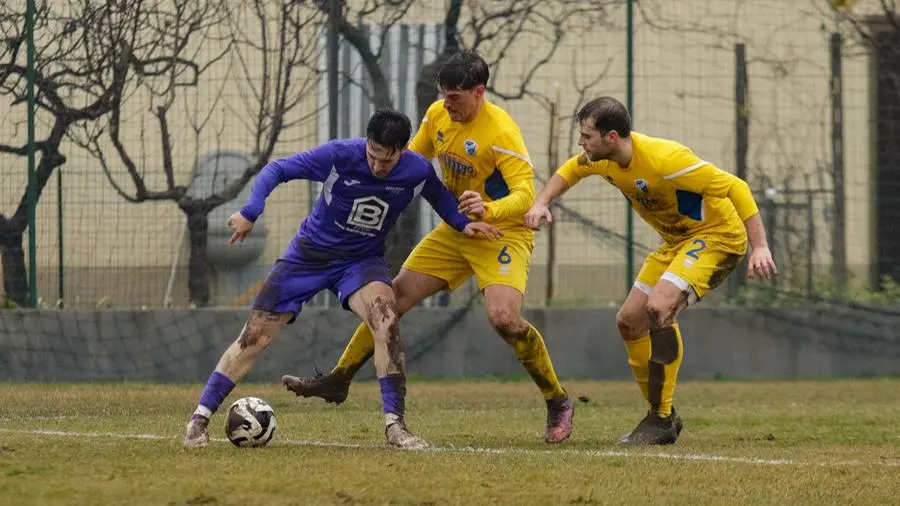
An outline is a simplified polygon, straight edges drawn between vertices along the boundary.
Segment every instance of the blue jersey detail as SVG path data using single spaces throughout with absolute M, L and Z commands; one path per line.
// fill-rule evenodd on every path
M 702 195 L 692 192 L 684 190 L 676 190 L 676 196 L 679 213 L 692 219 L 698 221 L 702 221 L 703 197 Z
M 493 200 L 498 200 L 509 195 L 510 191 L 508 186 L 500 171 L 496 168 L 493 173 L 485 180 L 484 189 L 485 187 L 485 194 Z

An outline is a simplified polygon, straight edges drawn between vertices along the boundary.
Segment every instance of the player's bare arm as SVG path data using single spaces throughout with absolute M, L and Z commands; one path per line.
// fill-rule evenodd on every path
M 757 213 L 745 221 L 751 252 L 748 262 L 748 270 L 747 275 L 749 279 L 759 279 L 768 280 L 772 279 L 777 272 L 777 268 L 768 245 L 766 237 L 766 233 L 761 216 Z
M 553 217 L 549 207 L 553 201 L 565 193 L 570 187 L 567 181 L 560 175 L 554 174 L 535 199 L 534 203 L 525 215 L 525 225 L 534 230 L 538 230 L 545 224 L 549 227 L 553 222 Z

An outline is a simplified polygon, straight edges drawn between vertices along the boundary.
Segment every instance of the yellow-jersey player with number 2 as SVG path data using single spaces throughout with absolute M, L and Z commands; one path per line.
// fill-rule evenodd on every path
M 409 148 L 431 159 L 436 157 L 442 170 L 444 183 L 459 199 L 459 210 L 499 228 L 503 235 L 495 241 L 466 241 L 459 232 L 441 223 L 416 246 L 393 282 L 398 311 L 401 315 L 426 298 L 442 290 L 455 289 L 474 275 L 482 292 L 489 322 L 502 338 L 514 348 L 517 358 L 541 390 L 547 405 L 546 443 L 560 443 L 571 435 L 574 405 L 558 380 L 541 333 L 521 315 L 535 233 L 526 226 L 524 216 L 534 202 L 533 168 L 520 129 L 507 112 L 483 98 L 489 74 L 487 63 L 474 52 L 464 51 L 451 56 L 439 71 L 437 81 L 444 97 L 429 108 Z M 285 387 L 303 397 L 315 396 L 339 404 L 346 398 L 350 382 L 361 366 L 373 355 L 374 343 L 371 330 L 364 324 L 359 326 L 331 374 L 306 377 L 284 376 Z
M 571 158 L 558 170 L 538 196 L 526 216 L 526 224 L 533 229 L 552 223 L 551 202 L 587 176 L 599 175 L 622 192 L 636 211 L 663 239 L 664 243 L 647 257 L 630 293 L 617 315 L 618 329 L 625 342 L 629 364 L 649 407 L 648 413 L 635 429 L 618 440 L 619 444 L 670 444 L 676 441 L 682 429 L 682 421 L 673 408 L 675 386 L 683 355 L 682 337 L 676 318 L 679 312 L 699 300 L 721 283 L 736 267 L 746 254 L 748 238 L 752 251 L 748 264 L 748 277 L 770 279 L 776 271 L 757 206 L 746 182 L 701 159 L 686 147 L 676 142 L 632 132 L 630 114 L 620 102 L 610 97 L 602 97 L 588 103 L 579 111 L 581 155 Z

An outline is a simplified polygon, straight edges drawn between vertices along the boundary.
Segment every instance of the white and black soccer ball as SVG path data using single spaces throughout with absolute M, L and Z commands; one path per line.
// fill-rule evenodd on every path
M 226 418 L 225 431 L 228 438 L 236 447 L 260 447 L 268 443 L 274 436 L 276 428 L 276 419 L 273 408 L 263 400 L 255 397 L 245 397 L 237 400 L 229 407 Z

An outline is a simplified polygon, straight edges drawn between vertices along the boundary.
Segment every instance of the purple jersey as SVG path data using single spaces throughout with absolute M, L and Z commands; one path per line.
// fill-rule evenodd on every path
M 423 156 L 411 151 L 403 151 L 398 163 L 386 177 L 379 178 L 372 174 L 366 155 L 366 139 L 333 140 L 314 149 L 271 162 L 262 169 L 254 184 L 249 200 L 240 213 L 250 221 L 255 221 L 263 212 L 266 198 L 278 184 L 296 179 L 302 179 L 323 182 L 323 189 L 311 213 L 302 223 L 299 231 L 282 256 L 287 261 L 323 261 L 381 256 L 385 250 L 385 238 L 399 216 L 418 194 L 425 198 L 446 223 L 461 232 L 471 220 L 457 211 L 457 199 L 441 182 L 430 163 Z

